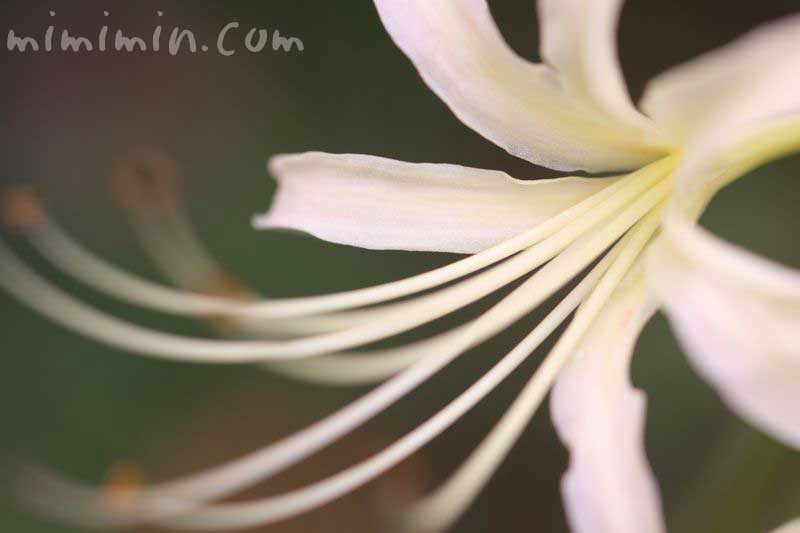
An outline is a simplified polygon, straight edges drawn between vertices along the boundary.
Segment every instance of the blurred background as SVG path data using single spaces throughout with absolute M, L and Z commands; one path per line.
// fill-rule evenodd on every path
M 18 34 L 42 35 L 49 23 L 79 34 L 94 32 L 105 23 L 133 34 L 151 34 L 156 23 L 190 28 L 199 35 L 213 35 L 230 21 L 302 38 L 305 52 L 240 52 L 228 58 L 215 53 L 24 53 L 0 51 L 4 76 L 2 185 L 35 184 L 47 201 L 51 215 L 92 252 L 152 280 L 165 280 L 135 237 L 111 184 L 119 162 L 141 146 L 155 147 L 177 164 L 180 177 L 179 198 L 207 249 L 243 283 L 274 297 L 319 294 L 392 280 L 448 263 L 455 255 L 363 251 L 291 233 L 254 231 L 249 217 L 268 208 L 274 187 L 264 165 L 272 154 L 313 150 L 365 153 L 418 162 L 447 162 L 504 170 L 523 179 L 556 175 L 513 158 L 461 125 L 426 87 L 383 30 L 371 2 L 150 0 L 117 2 L 1 1 L 2 43 L 12 27 Z M 340 388 L 304 385 L 251 366 L 206 366 L 160 362 L 111 349 L 61 330 L 0 293 L 3 365 L 0 374 L 0 446 L 97 484 L 113 476 L 152 482 L 191 472 L 237 457 L 302 427 L 365 393 L 365 387 Z M 738 421 L 690 368 L 660 315 L 647 328 L 637 348 L 632 379 L 649 394 L 648 453 L 660 483 L 671 532 L 747 533 L 769 529 L 800 513 L 800 456 Z M 627 0 L 621 23 L 619 48 L 631 92 L 638 98 L 647 80 L 664 69 L 728 41 L 751 27 L 799 8 L 796 0 L 732 2 L 725 0 Z M 349 496 L 302 517 L 262 529 L 275 532 L 381 531 L 382 516 L 434 487 L 463 460 L 502 413 L 539 360 L 535 357 L 451 430 L 385 476 Z M 566 532 L 558 485 L 567 460 L 543 408 L 477 502 L 453 529 L 460 532 Z M 459 393 L 518 339 L 532 319 L 475 349 L 423 387 L 347 439 L 246 495 L 277 493 L 334 472 L 365 457 L 404 434 Z M 704 217 L 702 223 L 724 238 L 798 268 L 797 156 L 765 166 L 721 192 Z M 204 336 L 216 334 L 208 325 L 132 308 L 96 294 L 50 268 L 15 235 L 2 236 L 37 269 L 84 300 L 124 318 L 167 331 Z M 492 0 L 491 6 L 506 38 L 521 55 L 537 59 L 536 19 L 532 0 Z M 32 517 L 3 495 L 0 531 L 11 533 L 63 533 L 78 531 Z M 787 61 L 797 60 L 797 50 L 787 50 Z

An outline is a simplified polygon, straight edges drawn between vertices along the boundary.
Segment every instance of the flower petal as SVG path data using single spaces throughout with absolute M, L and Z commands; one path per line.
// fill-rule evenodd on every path
M 725 402 L 737 413 L 752 424 L 791 446 L 800 448 L 800 312 L 800 272 L 790 269 L 755 256 L 722 241 L 686 220 L 677 210 L 667 219 L 664 234 L 652 251 L 648 263 L 653 285 L 676 334 L 684 347 L 691 363 L 718 391 Z
M 733 128 L 737 125 L 756 122 L 800 109 L 800 63 L 786 60 L 800 47 L 800 14 L 763 25 L 730 44 L 663 73 L 649 83 L 642 101 L 642 109 L 658 123 L 664 126 L 685 143 L 698 136 Z
M 761 164 L 800 149 L 800 63 L 785 60 L 800 44 L 800 14 L 761 26 L 730 44 L 666 72 L 651 82 L 646 91 L 642 106 L 658 123 L 671 131 L 676 138 L 683 140 L 683 161 L 674 176 L 676 202 L 691 216 L 697 217 L 715 192 L 723 186 Z
M 630 273 L 626 282 L 617 289 L 603 314 L 591 328 L 571 363 L 560 374 L 551 397 L 552 418 L 560 437 L 571 452 L 569 468 L 562 481 L 562 492 L 571 529 L 575 533 L 656 533 L 665 531 L 657 485 L 647 462 L 644 449 L 644 422 L 646 401 L 643 393 L 630 385 L 629 367 L 635 341 L 652 312 L 648 303 L 642 269 L 638 268 Z
M 633 105 L 627 90 L 617 55 L 616 31 L 623 0 L 539 0 L 539 14 L 541 30 L 541 55 L 545 61 L 556 69 L 563 84 L 569 93 L 616 118 L 637 126 L 648 127 L 647 120 Z
M 302 230 L 329 241 L 368 248 L 438 251 L 469 253 L 480 251 L 525 231 L 612 183 L 618 178 L 566 178 L 531 181 L 514 180 L 502 172 L 469 168 L 455 165 L 406 163 L 378 157 L 351 154 L 339 155 L 312 152 L 303 154 L 277 156 L 270 161 L 270 170 L 280 183 L 271 210 L 254 219 L 254 226 L 261 228 L 287 227 Z
M 719 189 L 762 164 L 800 150 L 800 113 L 781 116 L 739 125 L 733 129 L 718 131 L 696 139 L 686 150 L 681 163 L 673 175 L 674 191 L 674 201 L 691 217 L 699 216 L 707 203 Z
M 585 94 L 582 89 L 573 94 L 565 91 L 556 72 L 547 65 L 531 63 L 515 54 L 504 41 L 494 22 L 485 0 L 374 0 L 384 25 L 398 46 L 412 61 L 427 84 L 451 109 L 462 122 L 514 155 L 535 163 L 557 169 L 600 171 L 640 167 L 664 154 L 664 147 L 649 133 L 619 122 L 585 101 L 574 98 Z M 598 96 L 594 82 L 606 66 L 607 58 L 603 55 L 598 66 L 591 69 L 588 78 L 592 80 L 590 94 Z M 569 69 L 569 76 L 576 70 L 590 70 L 559 60 L 558 65 Z M 603 97 L 603 101 L 617 101 L 616 97 Z M 553 24 L 549 33 L 553 42 Z M 560 47 L 550 46 L 551 53 Z

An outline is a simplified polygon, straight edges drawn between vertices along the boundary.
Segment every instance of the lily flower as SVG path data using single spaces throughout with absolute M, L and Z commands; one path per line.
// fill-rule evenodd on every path
M 570 528 L 577 533 L 658 533 L 666 530 L 657 487 L 643 448 L 645 396 L 630 383 L 629 366 L 639 332 L 657 309 L 665 312 L 692 365 L 738 416 L 787 445 L 800 449 L 800 273 L 728 244 L 695 223 L 717 190 L 762 164 L 800 149 L 800 62 L 786 59 L 800 44 L 800 15 L 767 24 L 727 45 L 662 74 L 650 82 L 638 107 L 631 102 L 618 64 L 615 35 L 622 0 L 539 0 L 542 64 L 519 58 L 502 39 L 485 0 L 374 0 L 389 35 L 414 64 L 422 78 L 464 124 L 517 157 L 561 171 L 618 172 L 615 176 L 518 181 L 502 172 L 453 165 L 408 163 L 365 155 L 310 153 L 274 157 L 268 166 L 280 184 L 272 207 L 253 221 L 258 228 L 294 227 L 325 240 L 367 248 L 455 252 L 469 255 L 443 268 L 387 284 L 338 294 L 283 300 L 261 299 L 245 289 L 235 293 L 204 290 L 203 280 L 225 280 L 224 272 L 192 237 L 178 208 L 165 200 L 157 224 L 137 218 L 143 240 L 179 288 L 162 287 L 124 272 L 85 251 L 35 207 L 36 199 L 24 194 L 8 201 L 5 213 L 27 213 L 18 224 L 41 253 L 83 282 L 126 300 L 172 314 L 224 317 L 237 338 L 216 340 L 187 338 L 131 325 L 78 302 L 33 273 L 7 246 L 0 245 L 0 287 L 59 324 L 115 347 L 144 355 L 204 363 L 263 362 L 273 370 L 312 381 L 344 384 L 383 381 L 363 397 L 307 428 L 235 461 L 192 476 L 136 490 L 123 509 L 108 506 L 101 491 L 36 468 L 27 472 L 24 487 L 30 501 L 54 516 L 86 525 L 107 526 L 148 522 L 191 530 L 247 527 L 288 518 L 327 503 L 373 479 L 424 446 L 478 403 L 572 315 L 570 323 L 515 401 L 465 463 L 450 478 L 406 513 L 404 524 L 419 530 L 443 530 L 461 515 L 499 465 L 549 392 L 555 428 L 571 455 L 561 487 Z M 576 286 L 516 347 L 447 406 L 381 452 L 311 485 L 259 501 L 213 503 L 302 461 L 381 412 L 466 351 L 517 322 L 574 279 Z M 466 306 L 522 278 L 519 286 L 479 317 L 448 332 L 401 347 L 354 353 L 350 350 L 408 331 Z M 797 521 L 779 531 L 796 531 Z

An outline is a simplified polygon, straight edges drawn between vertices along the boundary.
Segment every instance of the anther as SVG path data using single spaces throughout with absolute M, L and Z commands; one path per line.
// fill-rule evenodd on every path
M 258 296 L 255 292 L 246 287 L 240 280 L 233 276 L 224 272 L 219 272 L 209 278 L 197 289 L 202 293 L 209 296 L 217 297 L 229 300 L 237 300 L 245 302 L 258 300 Z M 221 315 L 209 315 L 204 318 L 208 325 L 216 331 L 227 336 L 235 333 L 237 329 L 236 325 L 229 316 Z
M 124 515 L 133 510 L 144 485 L 143 475 L 139 467 L 126 463 L 118 463 L 110 467 L 106 475 L 106 480 L 102 491 L 103 505 L 111 515 Z
M 0 216 L 5 226 L 17 232 L 25 232 L 45 222 L 46 218 L 44 207 L 39 195 L 34 186 L 30 185 L 19 185 L 7 189 L 0 193 Z
M 140 147 L 134 149 L 124 158 L 117 163 L 113 177 L 113 185 L 120 205 L 135 216 L 147 219 L 170 215 L 174 213 L 178 204 L 179 174 L 176 162 L 160 149 L 149 147 Z

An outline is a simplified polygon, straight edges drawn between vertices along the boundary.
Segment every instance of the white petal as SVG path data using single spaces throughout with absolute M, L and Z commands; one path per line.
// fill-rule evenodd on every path
M 563 84 L 569 93 L 618 119 L 637 125 L 646 126 L 646 119 L 633 105 L 627 90 L 617 56 L 616 31 L 623 0 L 539 0 L 539 14 L 541 30 L 541 55 L 545 61 L 556 69 Z
M 800 14 L 766 24 L 728 45 L 667 71 L 650 82 L 642 101 L 642 107 L 658 124 L 668 128 L 675 136 L 687 142 L 694 137 L 733 128 L 737 125 L 756 122 L 800 109 L 800 63 L 791 59 L 800 45 Z
M 720 188 L 762 164 L 800 150 L 800 113 L 796 113 L 740 124 L 735 127 L 710 132 L 697 138 L 685 149 L 682 161 L 673 176 L 675 203 L 679 204 L 684 211 L 693 217 L 698 216 L 712 197 Z
M 787 60 L 800 46 L 800 14 L 763 26 L 728 45 L 668 71 L 651 82 L 643 100 L 643 108 L 661 125 L 668 128 L 676 138 L 683 139 L 683 161 L 673 177 L 677 203 L 692 216 L 698 216 L 715 192 L 726 184 L 759 165 L 800 149 L 800 62 Z
M 288 227 L 305 231 L 325 240 L 368 248 L 440 251 L 463 253 L 477 252 L 521 233 L 612 183 L 618 178 L 567 178 L 531 181 L 514 180 L 503 172 L 474 169 L 455 165 L 406 163 L 372 156 L 308 153 L 274 157 L 270 163 L 270 170 L 280 183 L 271 210 L 253 220 L 258 228 Z
M 560 374 L 551 397 L 552 418 L 559 435 L 571 452 L 569 468 L 562 481 L 562 492 L 572 533 L 657 533 L 665 531 L 657 485 L 648 464 L 644 449 L 644 425 L 646 402 L 643 392 L 633 388 L 629 379 L 629 367 L 634 345 L 643 325 L 651 315 L 641 268 L 630 274 L 625 284 L 618 288 L 602 315 L 591 328 L 571 363 Z
M 782 526 L 778 529 L 771 533 L 800 533 L 800 517 Z
M 649 133 L 622 123 L 597 110 L 590 101 L 581 101 L 565 90 L 555 71 L 547 65 L 530 63 L 513 52 L 504 41 L 493 20 L 485 0 L 375 0 L 383 24 L 399 47 L 412 61 L 427 84 L 451 109 L 462 122 L 514 155 L 538 164 L 562 170 L 600 171 L 639 167 L 664 153 Z M 597 69 L 588 75 L 593 81 L 606 66 L 607 58 L 603 56 Z
M 718 391 L 723 399 L 735 412 L 754 425 L 791 446 L 800 448 L 800 272 L 770 262 L 727 244 L 683 219 L 676 211 L 667 221 L 664 234 L 654 248 L 648 263 L 652 281 L 677 336 L 683 345 L 692 364 Z

